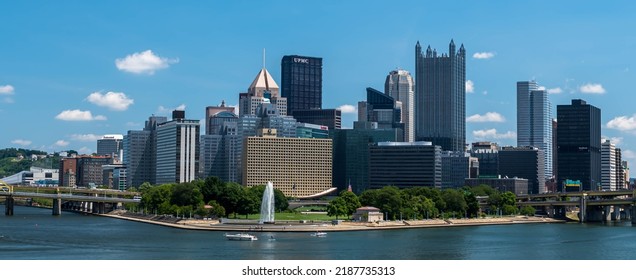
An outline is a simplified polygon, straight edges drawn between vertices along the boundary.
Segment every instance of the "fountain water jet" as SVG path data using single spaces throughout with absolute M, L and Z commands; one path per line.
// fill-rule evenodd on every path
M 268 182 L 265 189 L 262 199 L 261 209 L 260 214 L 260 221 L 259 219 L 260 224 L 269 223 L 274 223 L 275 203 L 274 193 L 273 186 L 272 182 Z

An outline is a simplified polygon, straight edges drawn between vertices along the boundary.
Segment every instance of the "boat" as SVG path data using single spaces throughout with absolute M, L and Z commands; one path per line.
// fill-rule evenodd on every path
M 245 233 L 231 234 L 227 234 L 226 232 L 225 236 L 228 240 L 241 241 L 256 241 L 259 239 L 255 236 L 250 234 Z
M 315 232 L 317 233 L 312 233 L 311 236 L 314 237 L 326 237 L 327 235 L 327 233 L 323 232 Z

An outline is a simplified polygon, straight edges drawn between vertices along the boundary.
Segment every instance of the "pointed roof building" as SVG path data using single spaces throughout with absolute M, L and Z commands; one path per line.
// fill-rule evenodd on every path
M 272 97 L 279 97 L 279 87 L 265 67 L 263 67 L 259 72 L 252 83 L 248 89 L 248 95 L 253 96 L 264 97 L 264 92 L 266 91 L 270 92 Z

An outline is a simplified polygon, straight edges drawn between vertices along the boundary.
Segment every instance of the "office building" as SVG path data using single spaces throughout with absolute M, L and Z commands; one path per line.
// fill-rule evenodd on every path
M 59 178 L 59 186 L 70 187 L 75 187 L 77 184 L 77 157 L 66 157 L 60 159 L 60 166 L 58 174 Z
M 479 171 L 477 176 L 480 178 L 496 178 L 499 174 L 499 147 L 496 143 L 492 142 L 473 142 L 470 153 L 472 158 L 473 157 L 478 160 L 478 169 Z
M 543 160 L 544 160 L 543 150 L 535 147 L 504 147 L 498 152 L 499 160 L 499 173 L 501 177 L 510 178 L 521 178 L 528 179 L 528 192 L 531 194 L 538 194 L 547 192 L 545 185 L 544 166 Z
M 249 87 L 247 93 L 239 93 L 239 116 L 248 115 L 255 115 L 259 105 L 267 102 L 275 105 L 279 110 L 281 115 L 287 115 L 287 99 L 279 95 L 279 88 L 274 80 L 265 67 L 263 67 Z
M 287 113 L 298 119 L 295 110 L 322 109 L 322 58 L 293 55 L 287 55 L 282 57 L 281 66 L 281 96 L 287 99 Z
M 482 185 L 488 185 L 502 193 L 510 191 L 516 195 L 524 195 L 528 194 L 529 188 L 528 181 L 530 180 L 522 178 L 506 178 L 497 177 L 493 178 L 467 178 L 465 181 L 465 185 L 471 187 Z
M 150 116 L 143 129 L 139 131 L 133 130 L 128 131 L 124 138 L 124 164 L 126 167 L 126 182 L 127 187 L 137 187 L 146 182 L 152 184 L 156 184 L 156 174 L 155 170 L 156 162 L 156 141 L 157 133 L 156 129 L 158 124 L 167 122 L 167 117 L 161 116 Z
M 223 124 L 228 121 L 226 118 L 230 118 L 234 120 L 238 119 L 234 113 L 234 107 L 230 107 L 226 106 L 224 99 L 219 106 L 210 106 L 206 107 L 206 126 L 205 135 L 214 135 L 218 134 L 218 131 Z
M 399 129 L 402 135 L 398 141 L 399 142 L 404 141 L 404 124 L 401 120 L 402 112 L 402 103 L 394 99 L 394 98 L 372 88 L 367 88 L 367 100 L 358 102 L 358 121 L 377 123 L 378 129 Z
M 557 187 L 560 192 L 564 188 L 565 180 L 580 181 L 582 190 L 594 190 L 601 179 L 601 113 L 600 109 L 587 103 L 583 100 L 579 99 L 573 99 L 570 105 L 557 105 L 557 121 L 558 119 L 557 134 L 558 174 Z M 577 189 L 566 189 L 566 191 L 580 191 Z
M 477 177 L 478 172 L 473 172 L 474 176 L 471 176 L 471 171 L 479 167 L 477 158 L 471 157 L 469 153 L 463 152 L 443 151 L 441 152 L 442 172 L 442 182 L 441 184 L 442 188 L 459 188 L 463 187 L 466 178 L 470 178 Z
M 243 171 L 242 176 L 243 185 L 248 186 L 264 185 L 270 180 L 275 188 L 280 190 L 288 197 L 306 198 L 322 196 L 336 190 L 332 185 L 332 139 L 304 138 L 292 138 L 276 137 L 276 129 L 261 129 L 258 136 L 246 138 L 243 144 L 243 153 L 242 157 Z
M 402 103 L 401 118 L 401 122 L 404 123 L 404 142 L 413 142 L 415 138 L 414 121 L 414 108 L 415 104 L 414 97 L 414 82 L 409 72 L 401 69 L 392 71 L 388 74 L 385 83 L 385 93 L 398 101 Z
M 432 144 L 431 142 L 381 142 L 370 147 L 369 160 L 369 186 L 372 188 L 381 188 L 385 186 L 396 186 L 401 188 L 414 187 L 431 187 L 440 188 L 442 177 L 441 148 Z
M 102 186 L 106 186 L 110 189 L 120 190 L 122 191 L 127 189 L 126 180 L 126 168 L 121 164 L 110 164 L 108 165 L 102 165 L 102 180 L 103 178 Z
M 456 53 L 455 43 L 451 40 L 449 47 L 449 53 L 438 55 L 437 51 L 429 47 L 423 53 L 418 40 L 415 49 L 416 54 L 415 61 L 416 68 L 415 81 L 415 104 L 414 108 L 415 114 L 415 141 L 429 141 L 436 145 L 441 146 L 442 150 L 446 150 L 463 152 L 465 148 L 465 110 L 465 87 L 466 77 L 465 50 L 463 44 Z
M 112 164 L 114 160 L 109 156 L 79 156 L 77 162 L 77 176 L 76 185 L 79 186 L 93 188 L 103 185 L 103 173 L 102 166 Z
M 104 135 L 101 139 L 97 140 L 97 150 L 96 155 L 104 155 L 113 157 L 116 161 L 120 161 L 122 156 L 123 148 L 123 135 L 119 134 L 114 134 L 110 135 Z
M 331 130 L 336 129 L 341 129 L 341 123 L 342 115 L 341 110 L 337 109 L 295 109 L 293 117 L 299 122 L 303 123 L 307 123 L 319 125 L 329 127 L 327 128 Z
M 301 138 L 311 138 L 330 139 L 329 135 L 329 131 L 328 127 L 319 125 L 304 123 L 298 122 L 296 125 L 296 137 Z
M 226 182 L 240 182 L 239 174 L 240 164 L 240 138 L 238 134 L 238 116 L 232 112 L 227 110 L 220 110 L 211 115 L 207 119 L 211 128 L 206 128 L 208 134 L 201 136 L 201 141 L 200 146 L 201 150 L 200 155 L 201 161 L 200 166 L 202 169 L 200 173 L 202 178 L 206 178 L 210 176 L 215 176 Z
M 551 178 L 553 174 L 552 161 L 553 148 L 552 127 L 552 120 L 551 105 L 548 99 L 548 93 L 544 90 L 539 89 L 535 81 L 521 81 L 517 83 L 517 146 L 522 147 L 536 147 L 544 151 L 544 173 L 546 181 Z
M 338 188 L 339 192 L 347 189 L 350 185 L 354 193 L 359 194 L 363 191 L 369 188 L 369 146 L 381 142 L 396 142 L 398 138 L 402 137 L 402 131 L 395 129 L 378 129 L 377 123 L 363 122 L 354 122 L 354 129 L 346 129 L 330 131 L 333 141 L 333 186 Z
M 200 137 L 200 127 L 199 120 L 193 120 L 185 119 L 185 111 L 174 110 L 172 121 L 161 123 L 157 125 L 156 155 L 156 184 L 189 182 L 196 179 L 199 169 Z

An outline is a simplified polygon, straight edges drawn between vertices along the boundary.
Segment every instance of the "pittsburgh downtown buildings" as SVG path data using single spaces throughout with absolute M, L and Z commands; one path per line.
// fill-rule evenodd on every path
M 555 119 L 547 92 L 534 81 L 520 81 L 516 83 L 517 115 L 517 146 L 503 147 L 491 142 L 475 142 L 469 150 L 466 141 L 466 50 L 462 44 L 458 49 L 452 39 L 448 46 L 448 53 L 442 53 L 429 46 L 423 50 L 419 40 L 415 45 L 415 73 L 400 69 L 388 71 L 384 78 L 384 92 L 370 87 L 359 89 L 366 94 L 366 99 L 358 102 L 358 118 L 351 128 L 342 128 L 340 109 L 323 108 L 323 98 L 335 94 L 323 92 L 323 58 L 288 54 L 281 59 L 280 86 L 264 65 L 249 85 L 246 92 L 238 93 L 238 112 L 223 101 L 218 106 L 206 106 L 204 123 L 187 118 L 184 111 L 174 111 L 171 118 L 151 115 L 142 130 L 129 130 L 123 137 L 108 135 L 98 141 L 98 156 L 81 156 L 65 159 L 59 169 L 60 185 L 98 184 L 105 181 L 115 188 L 137 187 L 145 182 L 153 184 L 186 182 L 211 176 L 249 186 L 263 185 L 269 180 L 287 196 L 305 198 L 316 197 L 349 189 L 359 194 L 366 189 L 392 185 L 404 188 L 419 186 L 442 188 L 457 188 L 467 185 L 489 184 L 501 190 L 522 194 L 564 190 L 616 189 L 625 188 L 627 164 L 621 157 L 621 150 L 608 141 L 601 143 L 600 124 L 600 110 L 582 100 L 573 100 L 571 105 L 558 105 Z M 102 164 L 101 170 L 94 166 L 98 163 Z

